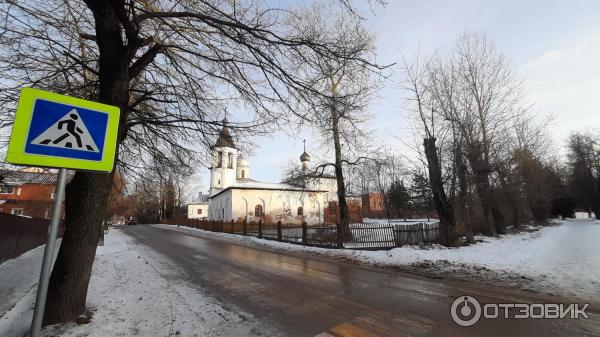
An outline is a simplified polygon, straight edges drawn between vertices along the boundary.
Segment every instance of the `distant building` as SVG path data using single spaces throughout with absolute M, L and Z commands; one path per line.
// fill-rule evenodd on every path
M 187 205 L 188 216 L 187 214 L 188 219 L 197 219 L 204 220 L 208 218 L 208 195 L 204 194 L 200 192 L 197 200 L 194 201 Z
M 380 218 L 386 216 L 385 211 L 385 206 L 384 199 L 382 193 L 375 192 L 364 193 L 361 197 L 362 201 L 362 212 L 364 217 L 371 218 Z
M 0 170 L 0 212 L 17 215 L 41 218 L 50 218 L 52 214 L 52 208 L 55 195 L 55 186 L 59 175 L 44 169 L 32 168 L 26 168 L 19 170 Z
M 250 166 L 248 160 L 243 156 L 239 154 L 228 127 L 226 119 L 223 119 L 224 126 L 213 148 L 209 196 L 208 219 L 212 220 L 274 223 L 280 221 L 284 223 L 294 223 L 299 224 L 304 222 L 308 224 L 335 223 L 339 221 L 339 215 L 336 180 L 334 176 L 328 175 L 321 175 L 317 176 L 309 173 L 310 156 L 305 150 L 300 157 L 302 168 L 301 172 L 296 176 L 279 183 L 258 182 L 250 177 Z M 359 212 L 354 212 L 354 222 L 362 222 Z

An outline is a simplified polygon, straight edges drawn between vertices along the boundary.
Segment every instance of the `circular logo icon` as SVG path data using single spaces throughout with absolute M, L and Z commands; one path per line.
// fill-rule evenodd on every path
M 479 302 L 474 298 L 470 296 L 460 296 L 452 303 L 451 310 L 451 315 L 455 323 L 461 326 L 466 327 L 471 326 L 477 323 L 481 316 L 481 306 Z

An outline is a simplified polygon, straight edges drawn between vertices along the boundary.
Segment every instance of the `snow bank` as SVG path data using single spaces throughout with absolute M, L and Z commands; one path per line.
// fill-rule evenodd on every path
M 179 226 L 178 230 L 200 233 L 204 236 L 208 236 L 244 244 L 261 245 L 283 250 L 311 253 L 388 267 L 396 267 L 402 269 L 453 278 L 497 283 L 557 295 L 579 298 L 585 300 L 597 300 L 600 295 L 600 221 L 588 220 L 565 220 L 554 226 L 545 227 L 536 231 L 501 236 L 496 238 L 478 237 L 481 242 L 470 246 L 455 248 L 448 248 L 437 245 L 423 246 L 406 246 L 386 251 L 340 250 L 309 247 L 236 235 L 208 232 Z M 175 226 L 157 225 L 162 227 L 175 228 Z
M 118 230 L 114 229 L 106 237 L 105 246 L 98 247 L 88 294 L 88 307 L 93 316 L 90 323 L 79 325 L 72 323 L 50 326 L 44 329 L 44 336 L 103 336 L 221 336 L 280 335 L 277 331 L 259 322 L 251 315 L 230 306 L 224 308 L 222 304 L 185 280 L 185 272 L 181 270 L 169 259 L 144 246 L 136 244 L 135 240 Z M 16 306 L 5 314 L 0 321 L 0 336 L 23 336 L 29 328 L 35 292 L 35 286 L 33 292 L 25 293 L 22 301 L 25 305 Z
M 14 259 L 8 260 L 0 264 L 0 336 L 7 337 L 20 337 L 28 330 L 30 326 L 37 288 L 45 246 L 44 244 L 19 256 Z M 60 245 L 61 239 L 57 239 L 57 250 Z

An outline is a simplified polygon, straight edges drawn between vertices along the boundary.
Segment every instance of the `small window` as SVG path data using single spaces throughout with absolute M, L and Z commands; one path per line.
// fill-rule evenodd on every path
M 11 214 L 16 215 L 22 215 L 24 214 L 24 210 L 21 208 L 13 208 L 11 212 Z
M 245 170 L 242 170 L 242 178 L 245 178 Z
M 261 206 L 260 204 L 255 206 L 255 216 L 258 217 L 262 217 L 263 215 L 263 209 L 262 204 Z
M 218 153 L 217 169 L 218 168 L 222 167 L 223 161 L 223 153 L 224 152 L 220 151 Z
M 228 153 L 228 168 L 233 168 L 233 153 Z
M 15 187 L 14 186 L 6 185 L 0 185 L 0 194 L 13 194 L 15 189 Z
M 297 215 L 299 216 L 303 216 L 303 207 L 298 207 L 297 211 Z
M 197 214 L 200 214 L 198 215 L 202 214 L 202 209 L 198 209 L 197 212 Z

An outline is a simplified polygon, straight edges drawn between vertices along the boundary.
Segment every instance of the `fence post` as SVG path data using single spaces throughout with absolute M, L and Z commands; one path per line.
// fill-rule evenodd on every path
M 401 235 L 400 226 L 391 226 L 395 245 L 395 247 L 400 247 L 402 246 Z
M 343 239 L 343 231 L 342 224 L 338 223 L 337 225 L 336 223 L 337 244 L 337 248 L 343 248 L 343 244 L 344 240 Z
M 258 237 L 261 238 L 262 238 L 262 220 L 259 220 L 258 225 Z
M 307 224 L 306 222 L 302 222 L 302 244 L 305 245 L 308 243 L 307 236 Z
M 282 225 L 281 221 L 278 221 L 277 224 L 277 240 L 280 241 L 282 240 Z
M 242 231 L 243 235 L 247 235 L 247 222 L 245 219 L 242 224 Z

